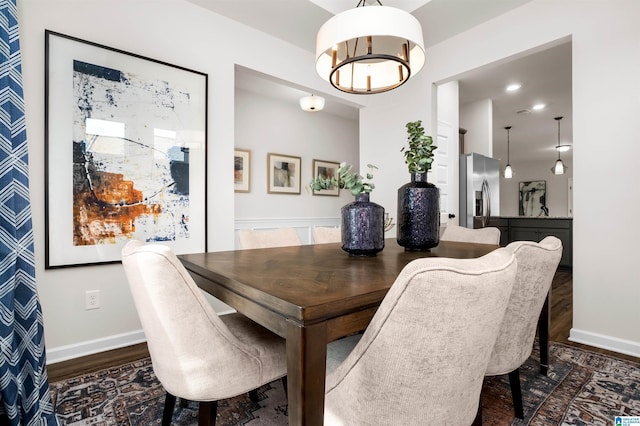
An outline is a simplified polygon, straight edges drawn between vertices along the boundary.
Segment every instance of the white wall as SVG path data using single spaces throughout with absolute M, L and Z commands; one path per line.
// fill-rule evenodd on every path
M 636 24 L 640 11 L 640 2 L 633 0 L 586 1 L 570 0 L 551 2 L 547 0 L 534 0 L 524 5 L 427 50 L 428 65 L 413 80 L 397 90 L 376 98 L 361 114 L 361 155 L 384 166 L 385 170 L 402 168 L 401 161 L 388 165 L 392 157 L 387 147 L 391 133 L 399 133 L 404 123 L 418 115 L 426 116 L 432 101 L 432 85 L 454 79 L 459 74 L 509 57 L 525 55 L 571 38 L 573 44 L 572 73 L 574 148 L 573 166 L 574 188 L 574 256 L 573 269 L 574 313 L 571 339 L 589 344 L 640 356 L 640 311 L 637 307 L 640 296 L 640 277 L 636 267 L 637 250 L 635 246 L 640 237 L 636 211 L 640 208 L 637 185 L 640 180 L 640 168 L 636 165 L 640 150 L 640 129 L 637 118 L 640 114 L 640 85 L 635 84 L 640 63 L 640 27 Z M 406 179 L 399 173 L 388 177 L 387 188 L 399 187 Z
M 637 251 L 634 244 L 640 237 L 636 214 L 638 210 L 637 183 L 640 179 L 640 170 L 635 163 L 639 153 L 640 85 L 634 84 L 640 64 L 640 29 L 636 22 L 640 12 L 640 2 L 633 0 L 582 1 L 578 0 L 533 0 L 523 6 L 427 50 L 428 66 L 405 85 L 388 93 L 356 99 L 365 106 L 360 115 L 360 169 L 369 162 L 380 166 L 372 199 L 393 213 L 396 209 L 397 188 L 410 180 L 400 149 L 406 142 L 405 122 L 423 119 L 428 134 L 435 134 L 436 103 L 432 85 L 450 80 L 462 73 L 510 56 L 530 54 L 541 46 L 569 37 L 573 40 L 574 208 L 574 340 L 640 355 L 640 311 L 636 308 L 640 297 L 640 280 L 635 267 Z M 208 238 L 210 250 L 231 249 L 234 242 L 234 197 L 232 176 L 234 140 L 234 66 L 238 64 L 320 92 L 331 89 L 315 74 L 313 54 L 208 12 L 183 0 L 148 2 L 124 0 L 31 0 L 18 2 L 22 52 L 38 290 L 43 309 L 48 356 L 62 357 L 134 341 L 140 327 L 120 265 L 100 266 L 45 271 L 43 264 L 44 242 L 44 28 L 209 73 Z M 102 309 L 83 311 L 85 290 L 102 290 Z M 332 95 L 355 101 L 355 97 L 332 91 Z
M 209 74 L 208 113 L 208 248 L 213 251 L 234 248 L 234 193 L 233 188 L 234 110 L 234 74 L 236 64 L 311 89 L 318 95 L 330 87 L 315 73 L 313 54 L 211 13 L 185 0 L 165 0 L 158 2 L 119 0 L 30 0 L 18 2 L 23 68 L 27 134 L 29 145 L 29 165 L 35 246 L 37 285 L 43 311 L 48 360 L 56 361 L 140 341 L 143 336 L 121 265 L 99 266 L 44 270 L 44 77 L 44 30 L 47 29 L 202 72 Z M 101 290 L 101 309 L 84 311 L 84 291 Z M 332 96 L 346 98 L 342 94 L 332 92 Z M 274 52 L 278 52 L 278 61 L 274 60 Z
M 345 161 L 356 166 L 359 164 L 358 149 L 359 138 L 357 121 L 349 120 L 320 111 L 311 113 L 302 111 L 297 103 L 292 104 L 276 99 L 237 89 L 235 100 L 235 147 L 251 150 L 251 191 L 247 193 L 235 193 L 235 219 L 266 218 L 295 218 L 306 217 L 319 218 L 340 217 L 340 207 L 355 199 L 349 191 L 342 190 L 339 197 L 327 196 L 314 196 L 307 186 L 312 177 L 313 159 L 336 162 Z M 267 152 L 301 157 L 301 194 L 267 194 Z
M 485 99 L 460 106 L 459 116 L 460 127 L 466 129 L 465 140 L 465 153 L 477 153 L 489 157 L 493 157 L 493 107 L 491 99 Z
M 566 217 L 570 216 L 568 209 L 568 179 L 573 176 L 573 162 L 564 160 L 565 165 L 568 166 L 568 171 L 563 175 L 553 175 L 550 171 L 551 167 L 555 164 L 555 160 L 551 159 L 546 161 L 537 161 L 512 163 L 515 174 L 512 179 L 505 179 L 501 174 L 500 183 L 500 216 L 518 216 L 519 192 L 519 183 L 528 181 L 539 180 L 546 181 L 546 204 L 549 209 L 549 217 Z M 506 159 L 501 160 L 501 173 L 506 165 Z

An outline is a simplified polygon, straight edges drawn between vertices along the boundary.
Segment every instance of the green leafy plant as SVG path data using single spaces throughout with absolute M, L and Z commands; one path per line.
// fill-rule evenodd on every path
M 349 190 L 355 196 L 365 193 L 369 193 L 376 187 L 371 181 L 373 178 L 373 170 L 377 169 L 376 166 L 369 164 L 367 166 L 369 170 L 364 178 L 357 171 L 353 170 L 353 167 L 345 162 L 341 162 L 337 171 L 337 177 L 320 177 L 312 179 L 309 185 L 313 190 L 323 190 L 332 189 L 336 187 Z
M 410 173 L 426 173 L 431 169 L 434 155 L 433 151 L 438 148 L 433 144 L 433 140 L 431 136 L 425 135 L 425 131 L 422 125 L 422 120 L 417 121 L 409 122 L 406 125 L 408 136 L 408 148 L 404 146 L 401 150 L 404 154 L 406 164 Z

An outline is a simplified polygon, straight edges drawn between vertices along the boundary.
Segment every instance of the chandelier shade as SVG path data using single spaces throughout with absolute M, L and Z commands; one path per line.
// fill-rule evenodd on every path
M 320 111 L 324 108 L 325 104 L 325 98 L 311 95 L 300 98 L 299 103 L 302 110 L 308 112 L 316 112 Z
M 403 84 L 412 76 L 421 70 L 425 62 L 425 54 L 422 28 L 418 20 L 409 13 L 396 8 L 379 5 L 357 7 L 338 14 L 327 21 L 320 29 L 317 35 L 316 52 L 316 70 L 321 77 L 343 92 L 357 94 L 374 94 L 391 90 Z

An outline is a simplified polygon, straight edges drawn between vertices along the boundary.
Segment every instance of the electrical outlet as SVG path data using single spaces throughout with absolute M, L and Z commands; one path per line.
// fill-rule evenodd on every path
M 92 290 L 90 291 L 86 291 L 85 296 L 85 310 L 89 310 L 96 309 L 100 308 L 100 290 Z

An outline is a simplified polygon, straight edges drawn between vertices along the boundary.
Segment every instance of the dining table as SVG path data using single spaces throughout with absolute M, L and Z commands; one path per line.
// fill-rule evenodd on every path
M 398 245 L 395 239 L 385 239 L 385 248 L 374 256 L 352 256 L 342 250 L 340 243 L 316 244 L 269 248 L 182 254 L 179 258 L 200 288 L 286 340 L 288 415 L 290 425 L 323 425 L 327 343 L 364 330 L 402 269 L 414 259 L 429 257 L 442 257 L 464 259 L 477 258 L 497 249 L 499 245 L 441 241 L 437 246 L 425 251 L 410 251 Z

